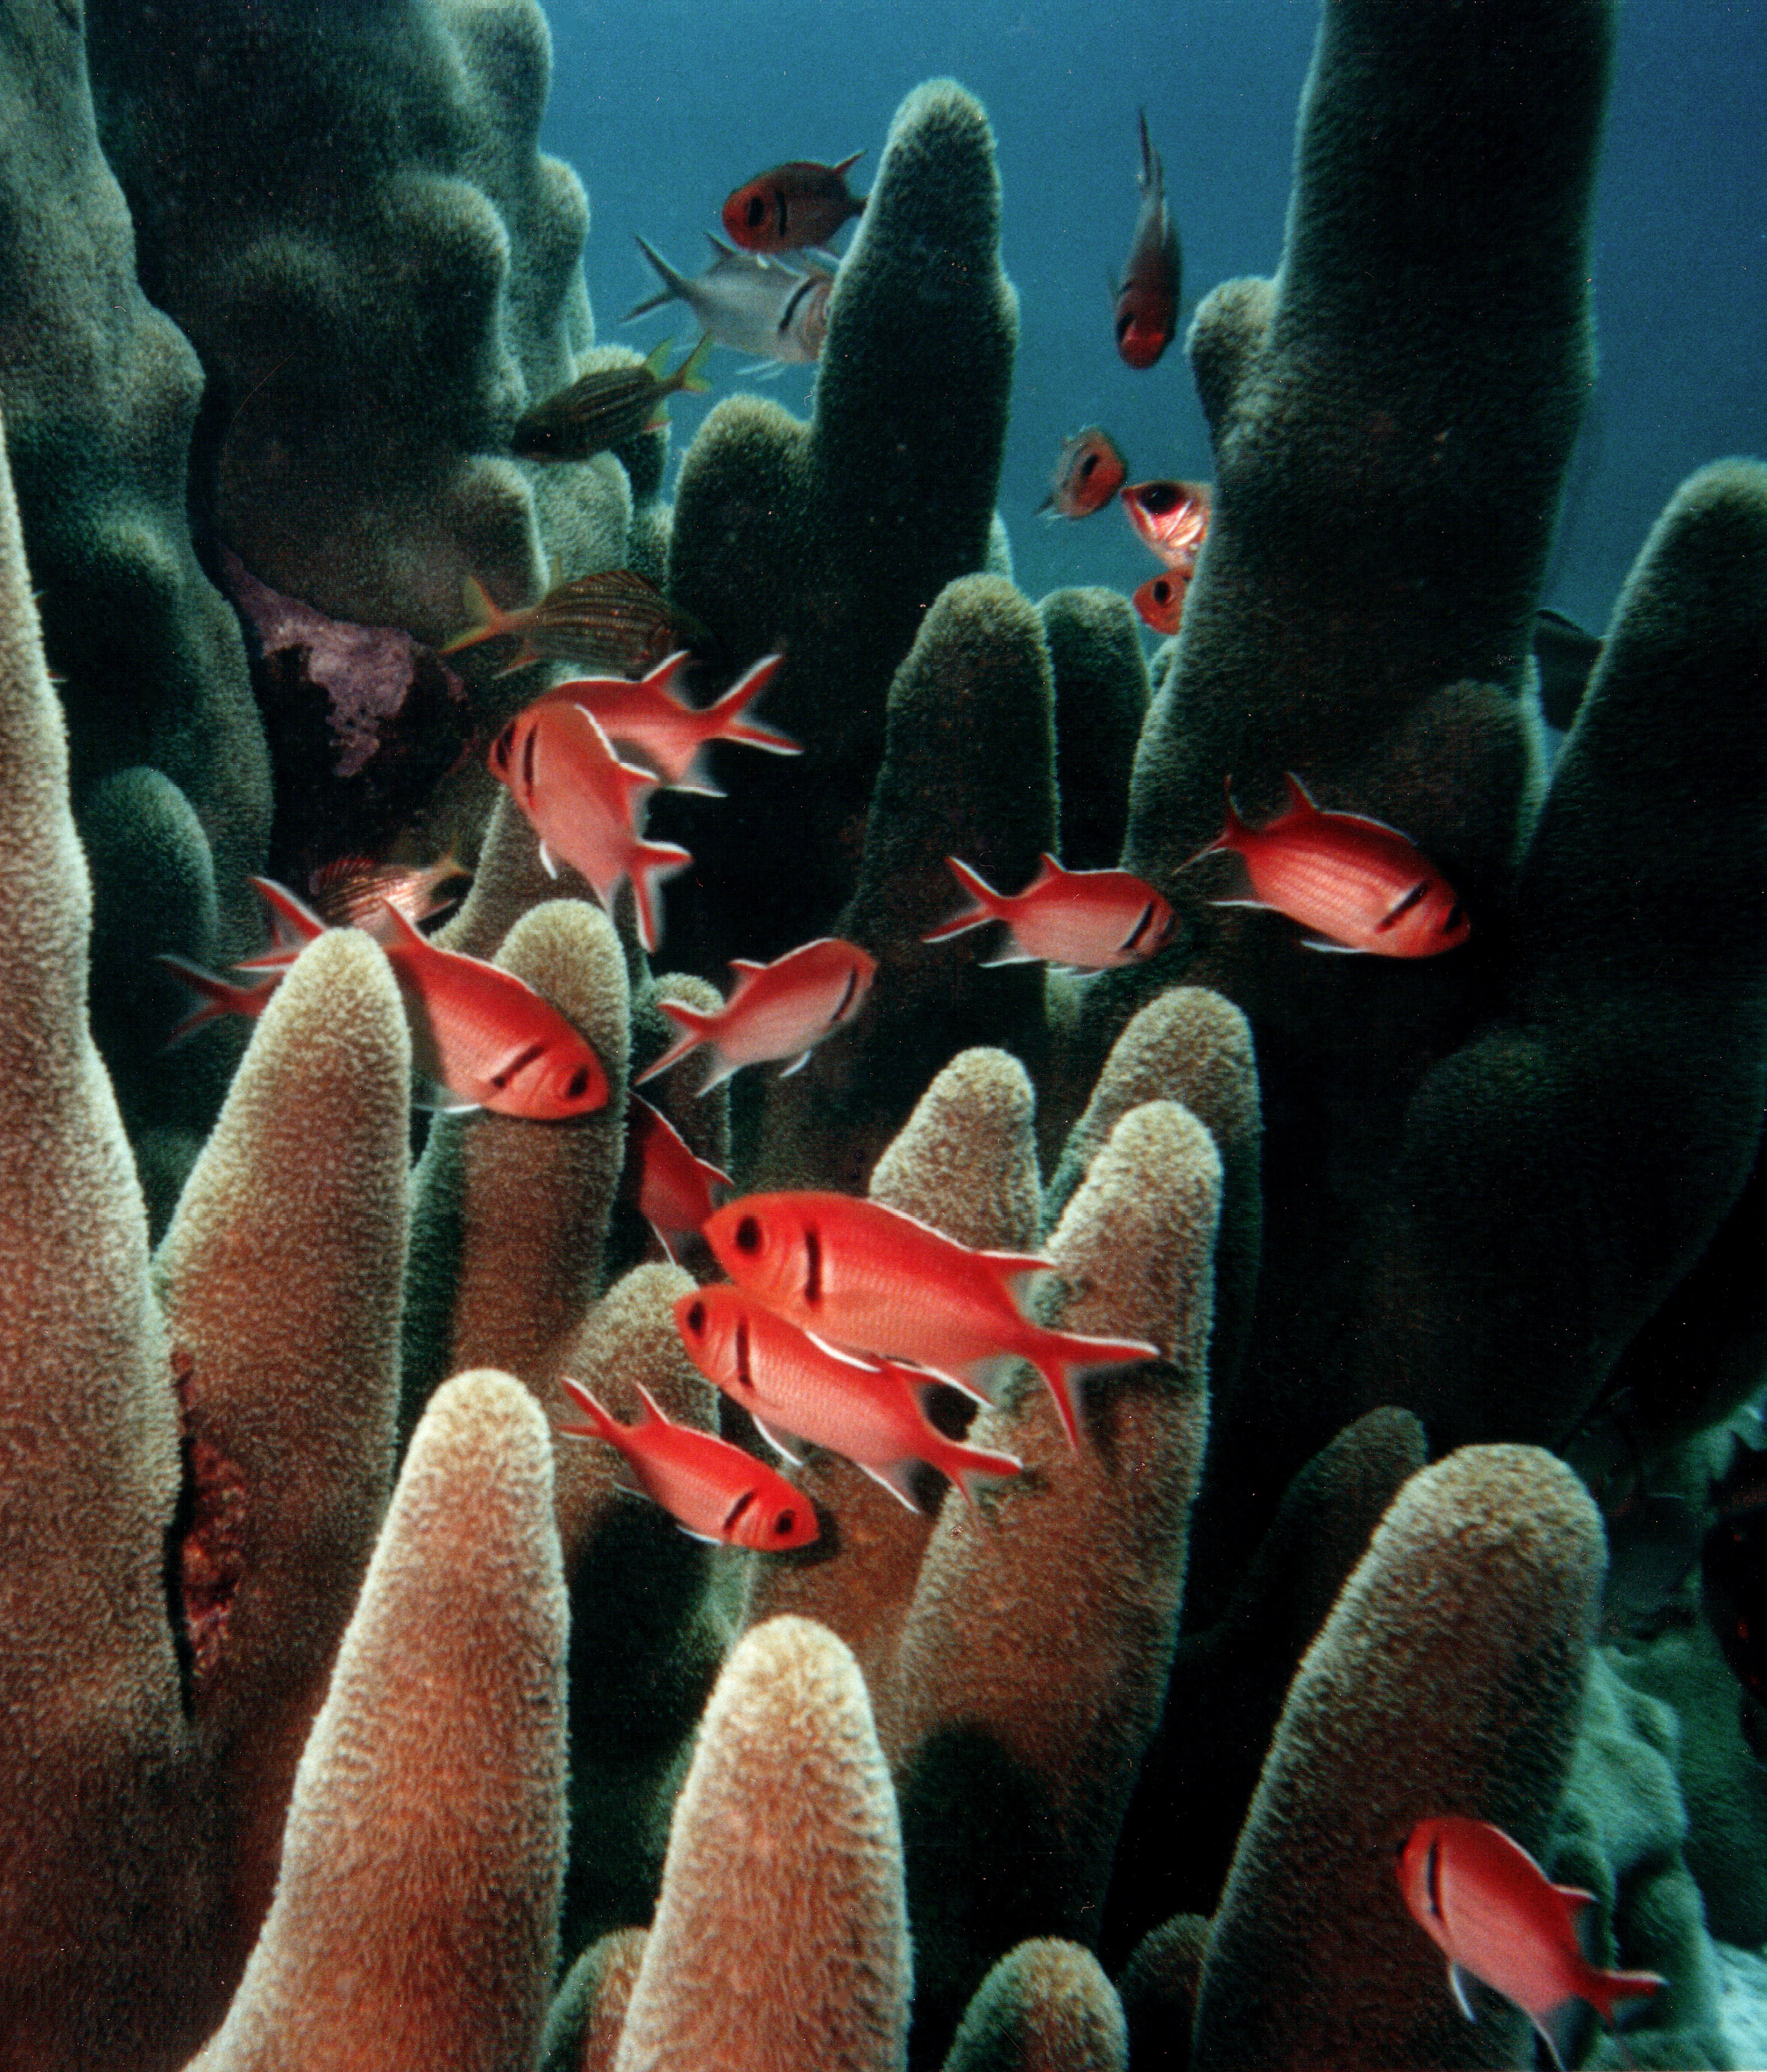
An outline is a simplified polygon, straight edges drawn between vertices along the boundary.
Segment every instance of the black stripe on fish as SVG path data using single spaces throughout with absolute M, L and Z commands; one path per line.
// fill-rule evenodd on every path
M 738 1322 L 735 1346 L 738 1379 L 743 1388 L 752 1392 L 754 1387 L 750 1361 L 750 1330 L 748 1321 L 745 1318 Z
M 505 1091 L 516 1075 L 528 1065 L 544 1054 L 547 1045 L 542 1041 L 536 1040 L 521 1050 L 499 1072 L 492 1076 L 489 1083 L 499 1091 Z
M 831 1018 L 831 1024 L 840 1022 L 853 1003 L 858 984 L 858 972 L 856 968 L 850 971 L 843 994 Z
M 813 1308 L 820 1304 L 822 1291 L 823 1258 L 820 1233 L 812 1223 L 806 1226 L 804 1232 L 806 1270 L 803 1298 L 807 1306 Z
M 1132 929 L 1120 946 L 1124 951 L 1133 950 L 1148 930 L 1153 919 L 1156 909 L 1155 902 L 1150 899 L 1144 906 Z
M 721 1530 L 726 1536 L 733 1531 L 739 1521 L 756 1500 L 757 1492 L 752 1486 L 738 1496 L 724 1517 Z
M 1390 929 L 1423 899 L 1428 890 L 1428 880 L 1418 882 L 1398 899 L 1376 925 L 1377 932 Z
M 793 319 L 803 300 L 818 285 L 818 276 L 812 273 L 805 275 L 799 285 L 794 290 L 783 306 L 776 329 L 781 337 L 787 335 Z
M 1438 1920 L 1443 1918 L 1440 1869 L 1441 1840 L 1438 1836 L 1432 1840 L 1426 1862 L 1425 1873 L 1426 1896 L 1431 1911 Z
M 524 787 L 531 798 L 536 780 L 536 766 L 537 726 L 529 726 L 524 738 L 521 757 L 521 777 Z

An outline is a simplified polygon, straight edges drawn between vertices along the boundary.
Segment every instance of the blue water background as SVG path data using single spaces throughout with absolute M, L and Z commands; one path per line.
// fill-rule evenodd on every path
M 1129 370 L 1115 353 L 1109 285 L 1124 259 L 1136 206 L 1136 106 L 1144 105 L 1184 239 L 1186 310 L 1216 281 L 1276 269 L 1289 188 L 1294 117 L 1317 22 L 1314 0 L 1120 0 L 1105 6 L 1016 0 L 549 0 L 556 66 L 543 145 L 573 165 L 589 189 L 594 218 L 586 260 L 599 338 L 649 347 L 668 327 L 660 315 L 623 327 L 618 318 L 655 284 L 631 239 L 640 232 L 684 272 L 701 270 L 725 193 L 746 178 L 788 157 L 836 159 L 863 146 L 855 188 L 873 175 L 894 110 L 910 87 L 933 76 L 952 75 L 983 100 L 996 132 L 1004 194 L 1004 264 L 1020 295 L 1021 342 L 1000 507 L 1011 534 L 1019 585 L 1033 597 L 1066 582 L 1105 582 L 1128 591 L 1157 569 L 1116 507 L 1077 524 L 1035 517 L 1063 436 L 1088 421 L 1103 424 L 1125 450 L 1132 479 L 1214 472 L 1181 339 L 1151 371 Z M 1767 447 L 1767 0 L 1634 0 L 1624 10 L 1598 210 L 1595 267 L 1601 375 L 1572 472 L 1547 599 L 1598 630 L 1652 522 L 1679 482 L 1704 460 Z M 750 384 L 734 352 L 713 355 L 715 395 L 754 384 L 800 413 L 808 409 L 807 370 Z M 678 397 L 672 404 L 677 459 L 709 402 Z M 676 305 L 676 331 L 685 344 L 694 328 Z

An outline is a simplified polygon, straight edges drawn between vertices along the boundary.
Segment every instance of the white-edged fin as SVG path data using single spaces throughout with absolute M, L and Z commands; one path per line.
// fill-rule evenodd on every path
M 437 1081 L 424 1078 L 414 1078 L 411 1096 L 412 1105 L 439 1115 L 458 1115 L 478 1112 L 483 1104 L 463 1099 L 457 1092 Z
M 997 1405 L 1007 1379 L 1021 1363 L 1022 1356 L 1013 1352 L 989 1355 L 964 1363 L 964 1371 L 972 1388 L 982 1391 L 989 1406 Z
M 1592 2029 L 1599 2019 L 1592 2006 L 1575 1995 L 1569 1995 L 1533 2020 L 1533 2026 L 1546 2045 L 1551 2063 L 1559 2069 L 1582 2062 L 1592 2036 Z
M 778 1076 L 783 1078 L 794 1075 L 805 1067 L 810 1060 L 813 1047 L 804 1050 L 783 1067 Z
M 1272 906 L 1268 902 L 1250 896 L 1240 897 L 1225 897 L 1211 899 L 1209 903 L 1218 907 L 1228 907 L 1268 912 L 1280 912 L 1280 909 Z
M 1454 1999 L 1468 2023 L 1477 2023 L 1477 2016 L 1472 2003 L 1469 1988 L 1477 1983 L 1473 1975 L 1467 1971 L 1458 1963 L 1450 1960 L 1449 1966 L 1449 1981 Z
M 770 359 L 747 363 L 737 370 L 737 377 L 762 380 L 775 380 L 785 372 L 786 362 Z
M 981 961 L 980 968 L 990 968 L 1041 961 L 1035 953 L 1026 949 L 1018 944 L 1016 939 L 1012 939 L 1008 948 L 999 955 Z
M 538 857 L 542 867 L 549 876 L 556 879 L 559 875 L 559 865 L 544 840 L 539 843 Z
M 907 1462 L 896 1462 L 881 1468 L 863 1462 L 855 1462 L 863 1473 L 888 1491 L 911 1511 L 919 1515 L 926 1515 L 922 1506 L 914 1496 L 908 1471 L 910 1464 Z
M 676 1522 L 678 1529 L 687 1537 L 704 1544 L 716 1547 L 726 1544 L 715 1536 L 708 1535 L 695 1531 L 678 1519 Z
M 674 1249 L 663 1228 L 652 1219 L 646 1219 L 647 1223 L 662 1249 L 668 1263 L 672 1266 L 678 1264 Z
M 1346 944 L 1328 938 L 1314 935 L 1304 935 L 1299 939 L 1301 947 L 1322 953 L 1339 954 L 1361 956 L 1370 953 L 1360 946 Z
M 750 1408 L 750 1418 L 760 1436 L 783 1459 L 793 1466 L 802 1467 L 804 1457 L 787 1444 L 785 1438 L 775 1431 Z

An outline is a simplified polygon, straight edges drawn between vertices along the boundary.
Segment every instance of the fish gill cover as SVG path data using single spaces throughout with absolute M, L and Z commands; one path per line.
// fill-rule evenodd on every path
M 666 424 L 573 462 L 524 459 L 511 440 L 525 413 L 644 354 L 595 341 L 580 183 L 540 148 L 549 26 L 531 0 L 39 1 L 0 22 L 0 1616 L 14 1758 L 0 1794 L 0 2038 L 36 2066 L 852 2067 L 1505 2063 L 1527 2047 L 1526 2015 L 1481 2002 L 1469 2029 L 1393 1865 L 1420 1822 L 1486 1822 L 1593 1897 L 1593 1961 L 1668 1984 L 1608 2044 L 1678 2066 L 1729 2062 L 1708 1923 L 1734 1941 L 1767 1939 L 1767 1746 L 1736 1605 L 1753 1604 L 1732 1436 L 1759 1398 L 1767 470 L 1725 460 L 1670 499 L 1594 660 L 1575 726 L 1549 757 L 1531 646 L 1595 361 L 1590 236 L 1597 146 L 1613 57 L 1605 0 L 1494 0 L 1478 8 L 1328 0 L 1302 106 L 1286 236 L 1275 276 L 1210 287 L 1186 342 L 1211 455 L 1172 450 L 1137 480 L 1214 484 L 1177 637 L 1149 669 L 1125 580 L 1032 601 L 1013 583 L 1001 494 L 1021 327 L 1037 314 L 1002 269 L 996 126 L 963 87 L 915 88 L 873 156 L 828 304 L 807 414 L 724 393 L 693 431 L 671 499 Z M 753 1064 L 703 1096 L 703 1065 L 654 1083 L 688 1152 L 754 1190 L 867 1192 L 1012 1288 L 1003 1347 L 1104 1342 L 1070 1435 L 1050 1392 L 966 1337 L 968 1403 L 923 1388 L 946 1435 L 1014 1463 L 971 1502 L 817 1450 L 788 1473 L 815 1537 L 786 1556 L 692 1539 L 632 1494 L 619 1454 L 561 1433 L 581 1379 L 618 1424 L 720 1424 L 717 1392 L 686 1355 L 675 1309 L 712 1259 L 691 1227 L 666 1260 L 627 1167 L 629 1083 L 785 953 L 824 936 L 870 976 L 817 1013 L 792 996 L 800 1071 Z M 516 792 L 565 780 L 536 759 L 507 795 L 485 755 L 565 660 L 509 672 L 495 636 L 457 646 L 471 742 L 427 760 L 394 728 L 408 803 L 385 853 L 352 858 L 351 800 L 298 814 L 258 701 L 371 627 L 413 652 L 456 641 L 469 578 L 499 610 L 607 569 L 660 583 L 701 704 L 766 656 L 766 713 L 799 758 L 718 745 L 720 800 L 668 795 L 632 763 L 623 841 L 644 813 L 692 860 L 662 892 L 663 956 L 638 940 L 630 884 L 553 874 Z M 431 952 L 492 960 L 594 1054 L 597 1099 L 565 1120 L 445 1112 L 413 1128 L 413 1068 L 517 993 L 468 976 L 454 1008 L 411 983 L 409 926 L 318 927 L 265 952 L 249 1031 L 206 1027 L 169 1053 L 180 1007 L 159 956 L 236 965 L 263 935 L 252 878 L 307 866 L 419 878 L 450 846 L 474 874 Z M 1273 820 L 1292 772 L 1325 814 L 1395 829 L 1465 903 L 1465 941 L 1426 958 L 1325 954 L 1264 909 L 1223 904 L 1224 788 L 1255 828 Z M 1009 898 L 1045 851 L 1074 871 L 1121 865 L 1174 921 L 1153 952 L 1087 976 L 992 965 L 998 925 L 928 943 L 952 916 L 955 858 Z M 1133 125 L 1122 130 L 1124 215 L 1099 250 L 1096 350 L 1178 415 L 1178 353 L 1132 374 L 1117 360 L 1110 291 L 1134 221 Z M 1207 183 L 1184 150 L 1182 105 L 1134 84 L 1176 212 Z M 736 157 L 700 205 L 862 142 L 799 138 Z M 1699 1597 L 1695 1553 L 1635 1579 L 1640 1521 L 1685 1515 L 1722 1590 Z M 803 1303 L 849 1283 L 846 1224 L 803 1209 Z M 224 557 L 296 610 L 269 652 Z M 544 1046 L 525 1024 L 487 1083 L 513 1087 Z

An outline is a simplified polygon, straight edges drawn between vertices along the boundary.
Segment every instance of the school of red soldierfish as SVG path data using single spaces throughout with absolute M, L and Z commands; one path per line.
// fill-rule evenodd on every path
M 962 1445 L 928 1419 L 927 1402 L 943 1386 L 986 1401 L 1001 1371 L 1025 1361 L 1044 1378 L 1071 1446 L 1081 1440 L 1077 1374 L 1158 1356 L 1152 1345 L 1061 1333 L 1033 1321 L 1020 1298 L 1048 1260 L 971 1250 L 902 1212 L 862 1199 L 816 1192 L 753 1195 L 717 1206 L 729 1177 L 695 1155 L 670 1122 L 635 1092 L 626 1124 L 638 1207 L 667 1256 L 697 1238 L 730 1278 L 681 1299 L 676 1323 L 689 1355 L 777 1446 L 803 1441 L 840 1452 L 917 1508 L 912 1465 L 925 1462 L 961 1488 L 1019 1472 L 1014 1457 Z M 527 704 L 497 734 L 487 762 L 536 834 L 544 868 L 569 863 L 606 910 L 629 883 L 642 947 L 654 952 L 664 935 L 663 884 L 692 861 L 686 849 L 643 838 L 647 801 L 662 787 L 719 798 L 708 758 L 719 742 L 791 756 L 799 745 L 751 711 L 783 660 L 769 654 L 703 708 L 684 689 L 691 648 L 713 651 L 711 635 L 630 570 L 559 582 L 535 605 L 506 610 L 468 580 L 469 628 L 441 652 L 507 637 L 521 643 L 508 669 L 546 660 L 615 666 L 623 673 L 558 682 Z M 199 998 L 173 1042 L 223 1013 L 260 1014 L 301 950 L 331 923 L 364 927 L 383 944 L 409 1012 L 420 1100 L 447 1111 L 479 1108 L 532 1120 L 559 1120 L 604 1108 L 610 1083 L 594 1048 L 556 1009 L 512 973 L 429 940 L 418 925 L 450 902 L 441 887 L 464 875 L 452 856 L 421 869 L 353 859 L 314 878 L 318 912 L 282 886 L 259 878 L 274 939 L 228 979 L 164 956 Z M 725 201 L 713 266 L 691 281 L 643 246 L 665 289 L 631 314 L 680 298 L 706 334 L 672 375 L 663 346 L 639 365 L 592 372 L 520 419 L 512 446 L 532 460 L 579 461 L 661 422 L 668 395 L 692 387 L 714 341 L 786 362 L 820 352 L 832 271 L 778 257 L 821 245 L 865 205 L 845 184 L 856 154 L 834 165 L 790 161 L 738 187 Z M 1232 853 L 1248 882 L 1239 899 L 1301 922 L 1309 945 L 1407 958 L 1436 956 L 1465 939 L 1469 923 L 1450 887 L 1401 832 L 1357 814 L 1320 811 L 1291 773 L 1288 810 L 1260 829 L 1245 824 L 1228 793 L 1223 829 L 1196 857 Z M 947 859 L 968 902 L 922 939 L 930 945 L 998 922 L 1006 944 L 992 964 L 1034 960 L 1088 974 L 1153 956 L 1172 940 L 1177 916 L 1155 887 L 1124 870 L 1069 870 L 1048 854 L 1022 890 L 1002 894 L 960 857 Z M 730 993 L 715 1011 L 660 1001 L 681 1034 L 639 1078 L 648 1082 L 702 1048 L 710 1061 L 702 1093 L 746 1066 L 784 1059 L 789 1074 L 864 1006 L 877 964 L 857 944 L 826 936 L 762 964 L 734 960 Z M 617 1446 L 641 1487 L 692 1532 L 754 1548 L 787 1549 L 818 1538 L 814 1507 L 747 1451 L 671 1422 L 647 1396 L 638 1423 L 621 1425 L 579 1383 L 566 1383 L 591 1422 L 560 1429 Z M 1162 567 L 1133 600 L 1149 624 L 1176 632 L 1211 516 L 1206 487 L 1173 480 L 1128 483 L 1124 456 L 1103 430 L 1091 426 L 1066 442 L 1045 508 L 1058 518 L 1084 517 L 1116 499 Z M 1140 211 L 1116 304 L 1117 348 L 1131 367 L 1152 366 L 1174 335 L 1179 300 L 1179 245 L 1143 115 Z

